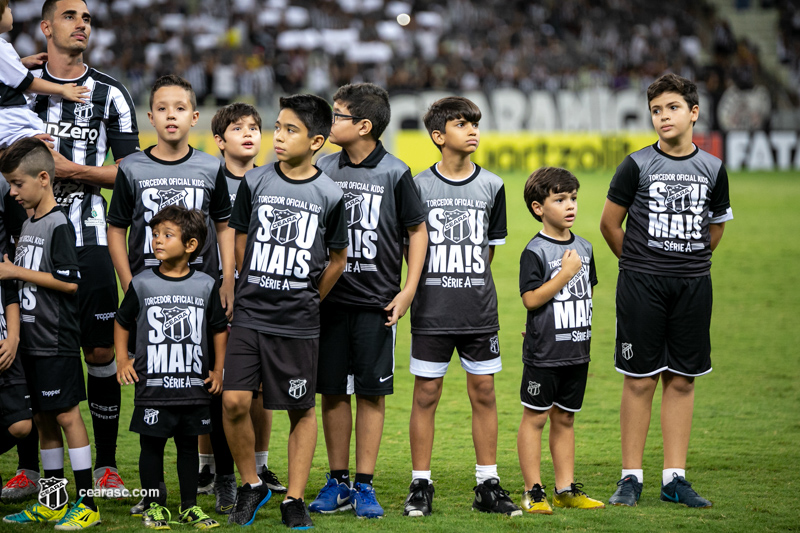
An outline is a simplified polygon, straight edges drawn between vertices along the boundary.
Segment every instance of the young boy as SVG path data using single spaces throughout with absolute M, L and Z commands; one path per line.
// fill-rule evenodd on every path
M 357 517 L 380 518 L 384 513 L 374 494 L 373 479 L 385 416 L 385 397 L 393 392 L 394 354 L 397 321 L 405 314 L 415 294 L 426 253 L 425 214 L 409 168 L 401 161 L 387 152 L 379 140 L 390 119 L 389 97 L 385 90 L 371 83 L 342 86 L 335 94 L 330 141 L 342 148 L 342 152 L 321 157 L 316 165 L 337 183 L 344 192 L 346 216 L 353 245 L 348 252 L 348 266 L 321 307 L 320 355 L 316 391 L 322 395 L 322 418 L 330 469 L 327 483 L 309 506 L 310 511 L 328 513 L 352 508 Z M 351 490 L 349 475 L 350 440 L 353 423 L 350 398 L 354 392 L 356 396 L 356 477 Z M 408 274 L 405 287 L 400 289 L 403 248 L 403 228 L 409 233 Z
M 84 492 L 92 487 L 91 452 L 87 432 L 79 411 L 79 403 L 86 398 L 79 344 L 80 335 L 78 321 L 76 294 L 79 275 L 73 225 L 57 205 L 53 194 L 52 181 L 55 170 L 54 160 L 47 146 L 37 138 L 25 137 L 9 147 L 0 162 L 0 170 L 10 184 L 11 194 L 24 208 L 33 210 L 33 216 L 23 225 L 13 264 L 6 255 L 0 265 L 0 279 L 19 279 L 21 325 L 19 351 L 30 392 L 33 412 L 41 443 L 42 464 L 45 472 L 42 483 L 65 486 L 62 429 L 66 438 L 77 491 L 80 497 L 68 510 L 66 490 L 46 499 L 47 505 L 38 501 L 24 511 L 4 518 L 5 523 L 56 522 L 56 530 L 80 529 L 100 524 L 100 515 L 92 497 Z
M 202 248 L 208 231 L 204 213 L 173 204 L 156 213 L 150 221 L 154 254 L 161 262 L 159 266 L 144 271 L 134 277 L 116 316 L 115 343 L 119 381 L 122 386 L 136 383 L 134 410 L 130 430 L 140 434 L 139 472 L 143 489 L 158 490 L 164 467 L 164 450 L 170 436 L 175 440 L 181 497 L 179 523 L 202 529 L 219 526 L 216 521 L 208 517 L 195 502 L 198 471 L 197 437 L 211 431 L 210 394 L 221 395 L 222 375 L 227 337 L 227 321 L 216 286 L 216 279 L 189 267 Z M 158 502 L 164 498 L 145 496 L 143 526 L 158 529 L 168 528 L 170 512 Z M 128 358 L 129 330 L 136 324 L 135 359 Z M 210 371 L 208 334 L 214 335 L 215 367 Z
M 620 416 L 622 451 L 622 478 L 608 503 L 615 505 L 635 506 L 643 488 L 642 460 L 651 413 L 652 400 L 660 377 L 662 384 L 661 418 L 664 454 L 661 500 L 696 507 L 710 507 L 712 503 L 695 492 L 684 478 L 694 404 L 694 379 L 711 371 L 709 332 L 712 302 L 710 271 L 712 252 L 720 242 L 726 221 L 733 219 L 729 201 L 727 172 L 721 161 L 696 147 L 692 141 L 693 126 L 699 115 L 697 88 L 693 82 L 673 74 L 666 74 L 649 86 L 647 96 L 653 124 L 659 139 L 656 143 L 626 157 L 612 179 L 601 219 L 600 229 L 611 250 L 620 260 L 616 299 L 617 320 L 615 366 L 624 377 Z M 621 224 L 627 215 L 628 221 L 624 231 Z
M 519 283 L 523 303 L 528 311 L 523 353 L 524 367 L 520 392 L 523 414 L 517 441 L 518 454 L 525 485 L 521 508 L 530 513 L 553 514 L 544 490 L 540 472 L 542 431 L 549 415 L 550 421 L 550 447 L 555 473 L 554 506 L 588 509 L 604 508 L 604 503 L 588 497 L 574 481 L 574 415 L 581 410 L 588 372 L 591 336 L 592 288 L 597 282 L 592 247 L 590 243 L 570 231 L 577 213 L 577 193 L 580 182 L 568 171 L 561 168 L 543 167 L 532 173 L 525 184 L 524 193 L 525 202 L 534 218 L 543 223 L 543 228 L 527 245 L 521 256 Z
M 225 430 L 242 482 L 229 523 L 247 525 L 254 521 L 257 510 L 269 500 L 271 492 L 257 474 L 254 458 L 254 436 L 249 414 L 254 392 L 262 386 L 264 408 L 288 411 L 290 421 L 288 491 L 280 507 L 283 522 L 290 528 L 307 528 L 313 526 L 303 499 L 317 437 L 315 405 L 319 328 L 319 301 L 325 298 L 345 267 L 348 241 L 342 190 L 311 163 L 313 156 L 323 145 L 330 131 L 332 115 L 327 101 L 312 95 L 296 95 L 280 99 L 280 111 L 274 127 L 273 142 L 277 163 L 248 171 L 239 188 L 230 224 L 236 231 L 236 261 L 239 274 L 230 340 L 225 368 L 223 401 Z
M 412 306 L 411 321 L 412 336 L 410 370 L 415 379 L 410 425 L 412 480 L 404 510 L 405 516 L 423 516 L 431 514 L 434 489 L 431 479 L 431 462 L 436 408 L 442 392 L 443 379 L 454 349 L 458 350 L 462 367 L 467 371 L 467 387 L 472 409 L 472 433 L 477 462 L 474 510 L 520 517 L 522 513 L 500 486 L 496 460 L 498 426 L 493 374 L 502 369 L 497 332 L 499 328 L 496 293 L 490 267 L 495 245 L 504 244 L 507 235 L 504 185 L 502 179 L 473 163 L 469 158 L 477 149 L 480 137 L 478 126 L 482 113 L 472 101 L 461 97 L 447 97 L 433 103 L 423 119 L 432 140 L 442 153 L 442 160 L 414 178 L 425 208 L 429 247 L 421 282 Z

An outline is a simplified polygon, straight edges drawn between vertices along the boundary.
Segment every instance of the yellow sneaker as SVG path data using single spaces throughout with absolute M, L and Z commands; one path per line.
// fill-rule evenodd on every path
M 86 528 L 98 525 L 101 523 L 99 510 L 93 510 L 78 500 L 79 501 L 72 505 L 62 519 L 56 524 L 55 529 L 61 531 L 77 531 Z
M 155 502 L 151 503 L 149 508 L 142 513 L 142 527 L 158 530 L 170 530 L 169 522 L 171 518 L 171 514 L 167 508 Z
M 206 529 L 219 527 L 219 523 L 215 520 L 209 517 L 199 506 L 196 505 L 185 510 L 178 509 L 180 515 L 179 522 L 180 524 L 189 525 L 199 529 Z
M 588 497 L 582 490 L 583 485 L 579 483 L 572 483 L 569 489 L 562 493 L 554 493 L 553 504 L 555 507 L 566 508 L 591 509 L 601 509 L 606 507 L 603 502 Z
M 3 523 L 18 524 L 56 522 L 60 521 L 68 512 L 70 506 L 64 505 L 61 509 L 53 510 L 42 504 L 37 501 L 29 506 L 24 510 L 18 513 L 8 515 L 3 518 Z
M 547 500 L 544 485 L 535 484 L 532 489 L 523 493 L 522 502 L 522 509 L 528 513 L 543 514 L 552 514 L 552 509 Z

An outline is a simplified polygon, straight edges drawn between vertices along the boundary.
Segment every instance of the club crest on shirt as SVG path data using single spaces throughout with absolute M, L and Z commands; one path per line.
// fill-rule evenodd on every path
M 164 336 L 175 342 L 180 342 L 190 336 L 192 332 L 191 320 L 189 320 L 190 314 L 188 309 L 176 307 L 170 308 L 162 308 L 162 314 L 164 319 L 163 326 L 163 332 Z
M 352 226 L 362 220 L 363 216 L 363 212 L 362 205 L 365 198 L 360 194 L 354 194 L 347 191 L 344 195 L 345 208 L 347 212 L 347 218 L 348 226 Z
M 588 269 L 586 265 L 582 265 L 581 269 L 568 283 L 568 289 L 571 294 L 578 298 L 582 298 L 586 295 L 588 288 Z
M 469 213 L 464 210 L 452 210 L 443 212 L 445 216 L 444 231 L 445 236 L 454 243 L 459 243 L 470 236 Z
M 30 251 L 32 247 L 27 245 L 19 245 L 16 250 L 14 257 L 14 265 L 19 266 L 24 266 L 24 259 Z
M 76 103 L 74 110 L 74 115 L 76 119 L 83 121 L 89 121 L 93 114 L 93 103 L 89 102 L 90 103 Z
M 274 209 L 272 212 L 272 219 L 270 229 L 270 234 L 278 243 L 283 244 L 293 241 L 298 237 L 299 233 L 298 222 L 301 218 L 301 214 L 288 210 L 282 210 Z
M 167 190 L 158 190 L 159 202 L 159 210 L 163 209 L 168 206 L 182 204 L 188 208 L 188 206 L 185 201 L 188 194 L 186 190 L 180 190 L 171 189 Z
M 307 379 L 291 379 L 289 388 L 288 393 L 292 398 L 298 399 L 305 395 L 307 391 Z
M 667 193 L 665 201 L 665 205 L 670 209 L 677 213 L 683 212 L 691 206 L 691 197 L 692 187 L 687 185 L 675 184 L 673 185 L 666 185 L 666 189 Z

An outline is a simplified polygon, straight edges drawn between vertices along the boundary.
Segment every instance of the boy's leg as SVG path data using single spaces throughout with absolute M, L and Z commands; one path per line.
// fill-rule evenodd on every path
M 199 494 L 214 494 L 214 476 L 216 469 L 210 435 L 206 434 L 198 437 L 198 449 L 199 461 L 198 466 L 199 470 L 197 492 Z
M 241 478 L 242 485 L 248 484 L 255 485 L 260 483 L 255 466 L 255 439 L 253 426 L 249 414 L 253 394 L 252 391 L 227 390 L 223 391 L 223 414 L 224 432 L 228 439 L 228 445 Z
M 351 404 L 351 394 L 321 394 L 321 406 L 323 429 L 331 477 L 340 482 L 349 482 L 349 460 L 351 439 L 353 424 Z M 335 477 L 334 473 L 342 473 Z
M 435 428 L 435 414 L 442 393 L 443 377 L 431 378 L 415 376 L 415 381 L 409 427 L 409 433 L 413 471 L 431 471 L 431 459 Z
M 661 418 L 664 452 L 664 469 L 685 469 L 691 430 L 694 402 L 694 379 L 667 372 L 662 373 L 662 395 Z
M 476 457 L 477 465 L 496 465 L 498 423 L 493 375 L 479 375 L 467 373 L 467 388 L 472 410 L 472 434 Z
M 292 499 L 303 500 L 317 439 L 317 425 L 315 407 L 303 410 L 289 410 L 290 430 L 288 442 L 288 489 L 285 499 Z
M 658 382 L 658 375 L 651 377 L 637 378 L 625 375 L 623 386 L 620 413 L 620 419 L 622 454 L 622 468 L 626 470 L 637 469 L 642 469 L 645 444 L 650 422 L 653 398 Z
M 160 490 L 161 479 L 164 468 L 164 452 L 166 443 L 168 439 L 164 437 L 158 437 L 146 435 L 140 435 L 140 447 L 139 468 L 140 480 L 142 488 L 151 491 Z M 145 511 L 149 508 L 151 503 L 158 503 L 163 506 L 166 502 L 166 494 L 159 494 L 156 496 L 152 491 L 145 494 L 142 504 Z
M 180 492 L 180 510 L 186 510 L 195 506 L 197 502 L 196 490 L 197 482 L 199 459 L 197 452 L 198 440 L 197 435 L 175 435 L 174 440 L 176 448 L 177 462 L 177 468 Z
M 574 429 L 574 413 L 563 410 L 557 406 L 553 406 L 550 411 L 550 428 L 549 443 L 555 474 L 555 491 L 569 489 L 574 481 L 574 450 L 575 446 Z
M 210 434 L 215 470 L 214 480 L 215 506 L 216 513 L 229 514 L 235 505 L 237 483 L 234 471 L 234 460 L 228 445 L 224 429 L 222 400 L 221 396 L 213 396 L 210 405 L 211 430 Z M 197 457 L 198 471 L 196 478 L 199 479 L 199 459 L 196 446 L 195 453 Z M 185 510 L 186 506 L 181 508 Z
M 263 407 L 263 401 L 262 392 L 255 394 L 251 407 L 250 414 L 254 428 L 255 436 L 255 453 L 257 473 L 262 480 L 273 492 L 280 493 L 286 493 L 286 488 L 280 481 L 275 473 L 269 469 L 269 448 L 272 428 L 273 416 L 273 411 Z
M 519 460 L 524 483 L 524 490 L 529 491 L 536 484 L 543 486 L 541 479 L 541 439 L 544 427 L 548 418 L 548 410 L 539 411 L 524 407 L 517 438 L 517 444 Z
M 377 396 L 356 394 L 357 409 L 356 420 L 356 469 L 357 475 L 368 475 L 371 479 L 362 481 L 371 485 L 375 469 L 384 427 L 385 413 L 385 396 Z M 362 482 L 357 478 L 355 482 Z
M 75 485 L 79 495 L 92 488 L 92 477 L 91 450 L 85 425 L 80 414 L 79 406 L 75 406 L 57 413 L 56 419 L 63 432 L 69 448 L 69 454 L 75 480 Z M 82 503 L 91 509 L 97 510 L 93 498 L 84 494 Z

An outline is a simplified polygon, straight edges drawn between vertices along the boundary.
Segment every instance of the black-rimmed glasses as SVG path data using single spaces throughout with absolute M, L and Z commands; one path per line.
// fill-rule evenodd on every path
M 364 117 L 359 117 L 351 115 L 339 113 L 334 112 L 332 116 L 332 123 L 336 123 L 338 118 L 339 119 L 350 119 L 358 121 L 363 120 L 366 118 Z

